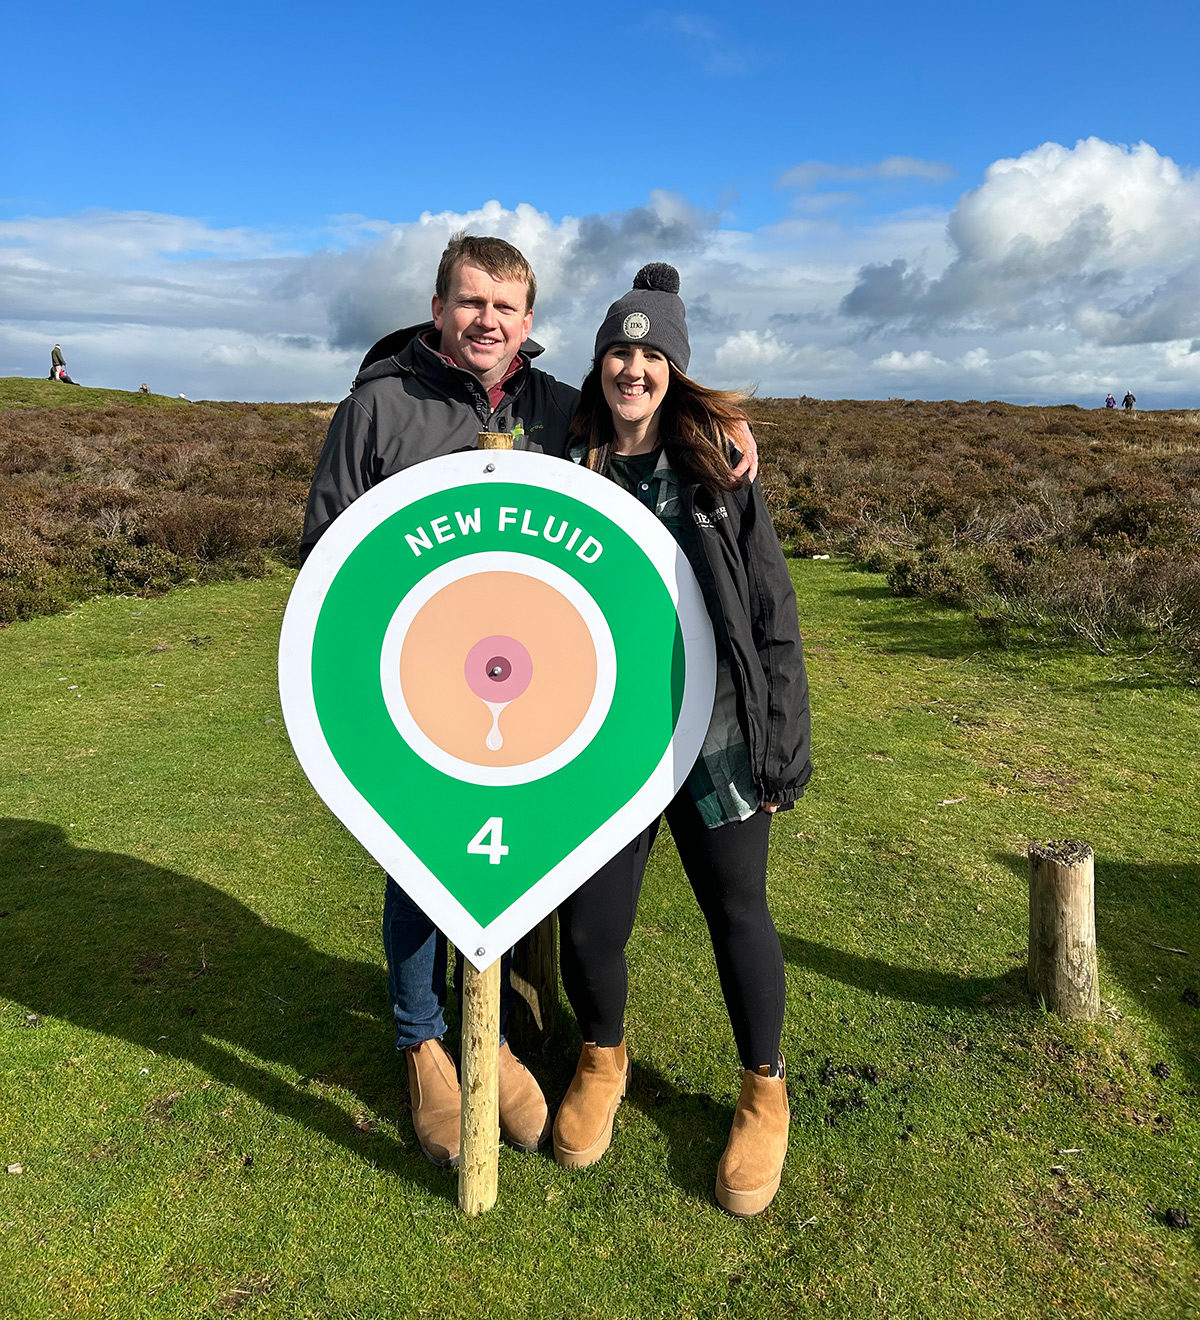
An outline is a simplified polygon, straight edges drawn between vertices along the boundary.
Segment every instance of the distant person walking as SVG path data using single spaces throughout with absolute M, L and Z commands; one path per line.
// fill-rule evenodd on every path
M 56 343 L 52 350 L 52 363 L 49 379 L 71 384 L 76 384 L 66 371 L 65 359 L 62 353 L 60 344 Z
M 1133 410 L 1137 400 L 1130 390 L 1127 392 L 1123 399 L 1122 404 L 1123 408 L 1128 412 Z
M 1104 407 L 1107 409 L 1115 409 L 1116 405 L 1114 394 L 1110 393 L 1106 397 Z

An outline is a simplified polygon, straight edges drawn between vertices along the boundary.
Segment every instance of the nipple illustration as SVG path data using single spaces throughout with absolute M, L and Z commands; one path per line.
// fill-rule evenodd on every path
M 509 636 L 497 635 L 483 638 L 470 649 L 464 665 L 464 676 L 470 691 L 483 702 L 491 715 L 491 726 L 484 742 L 489 751 L 496 752 L 503 748 L 504 742 L 499 726 L 500 717 L 505 708 L 527 690 L 533 675 L 532 659 L 527 649 L 517 640 Z
M 556 752 L 577 732 L 595 701 L 600 670 L 593 629 L 607 628 L 601 615 L 599 625 L 562 591 L 542 579 L 549 569 L 539 560 L 536 573 L 499 569 L 470 573 L 439 585 L 415 610 L 396 638 L 380 673 L 386 695 L 391 690 L 405 728 L 457 762 L 489 770 L 528 765 Z M 605 702 L 611 700 L 610 681 L 605 679 Z

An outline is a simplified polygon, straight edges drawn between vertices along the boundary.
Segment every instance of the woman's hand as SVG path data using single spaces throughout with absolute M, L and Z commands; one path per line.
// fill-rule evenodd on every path
M 742 458 L 732 472 L 735 477 L 744 477 L 749 483 L 755 479 L 758 469 L 758 454 L 756 442 L 744 413 L 741 420 L 730 428 L 728 438 L 742 454 Z
M 763 802 L 760 809 L 768 814 L 774 814 L 779 810 L 782 804 L 777 802 Z

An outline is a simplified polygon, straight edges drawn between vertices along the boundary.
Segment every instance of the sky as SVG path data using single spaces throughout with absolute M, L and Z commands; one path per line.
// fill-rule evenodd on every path
M 65 3 L 50 11 L 28 5 L 8 16 L 10 60 L 0 92 L 0 376 L 45 376 L 57 340 L 74 378 L 87 384 L 232 399 L 340 399 L 366 349 L 382 333 L 427 319 L 437 261 L 449 235 L 464 228 L 514 241 L 539 276 L 532 336 L 547 348 L 540 365 L 574 384 L 587 372 L 596 327 L 647 260 L 677 265 L 691 333 L 693 376 L 715 386 L 756 386 L 762 396 L 969 398 L 1094 406 L 1131 388 L 1143 408 L 1200 407 L 1200 151 L 1195 84 L 1200 8 L 1183 0 L 1011 3 L 627 5 L 393 3 Z

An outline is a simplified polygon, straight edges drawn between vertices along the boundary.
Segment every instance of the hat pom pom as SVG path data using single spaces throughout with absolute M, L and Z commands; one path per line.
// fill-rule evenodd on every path
M 669 264 L 661 262 L 653 262 L 642 267 L 633 280 L 633 289 L 651 290 L 677 294 L 681 285 L 678 270 Z

